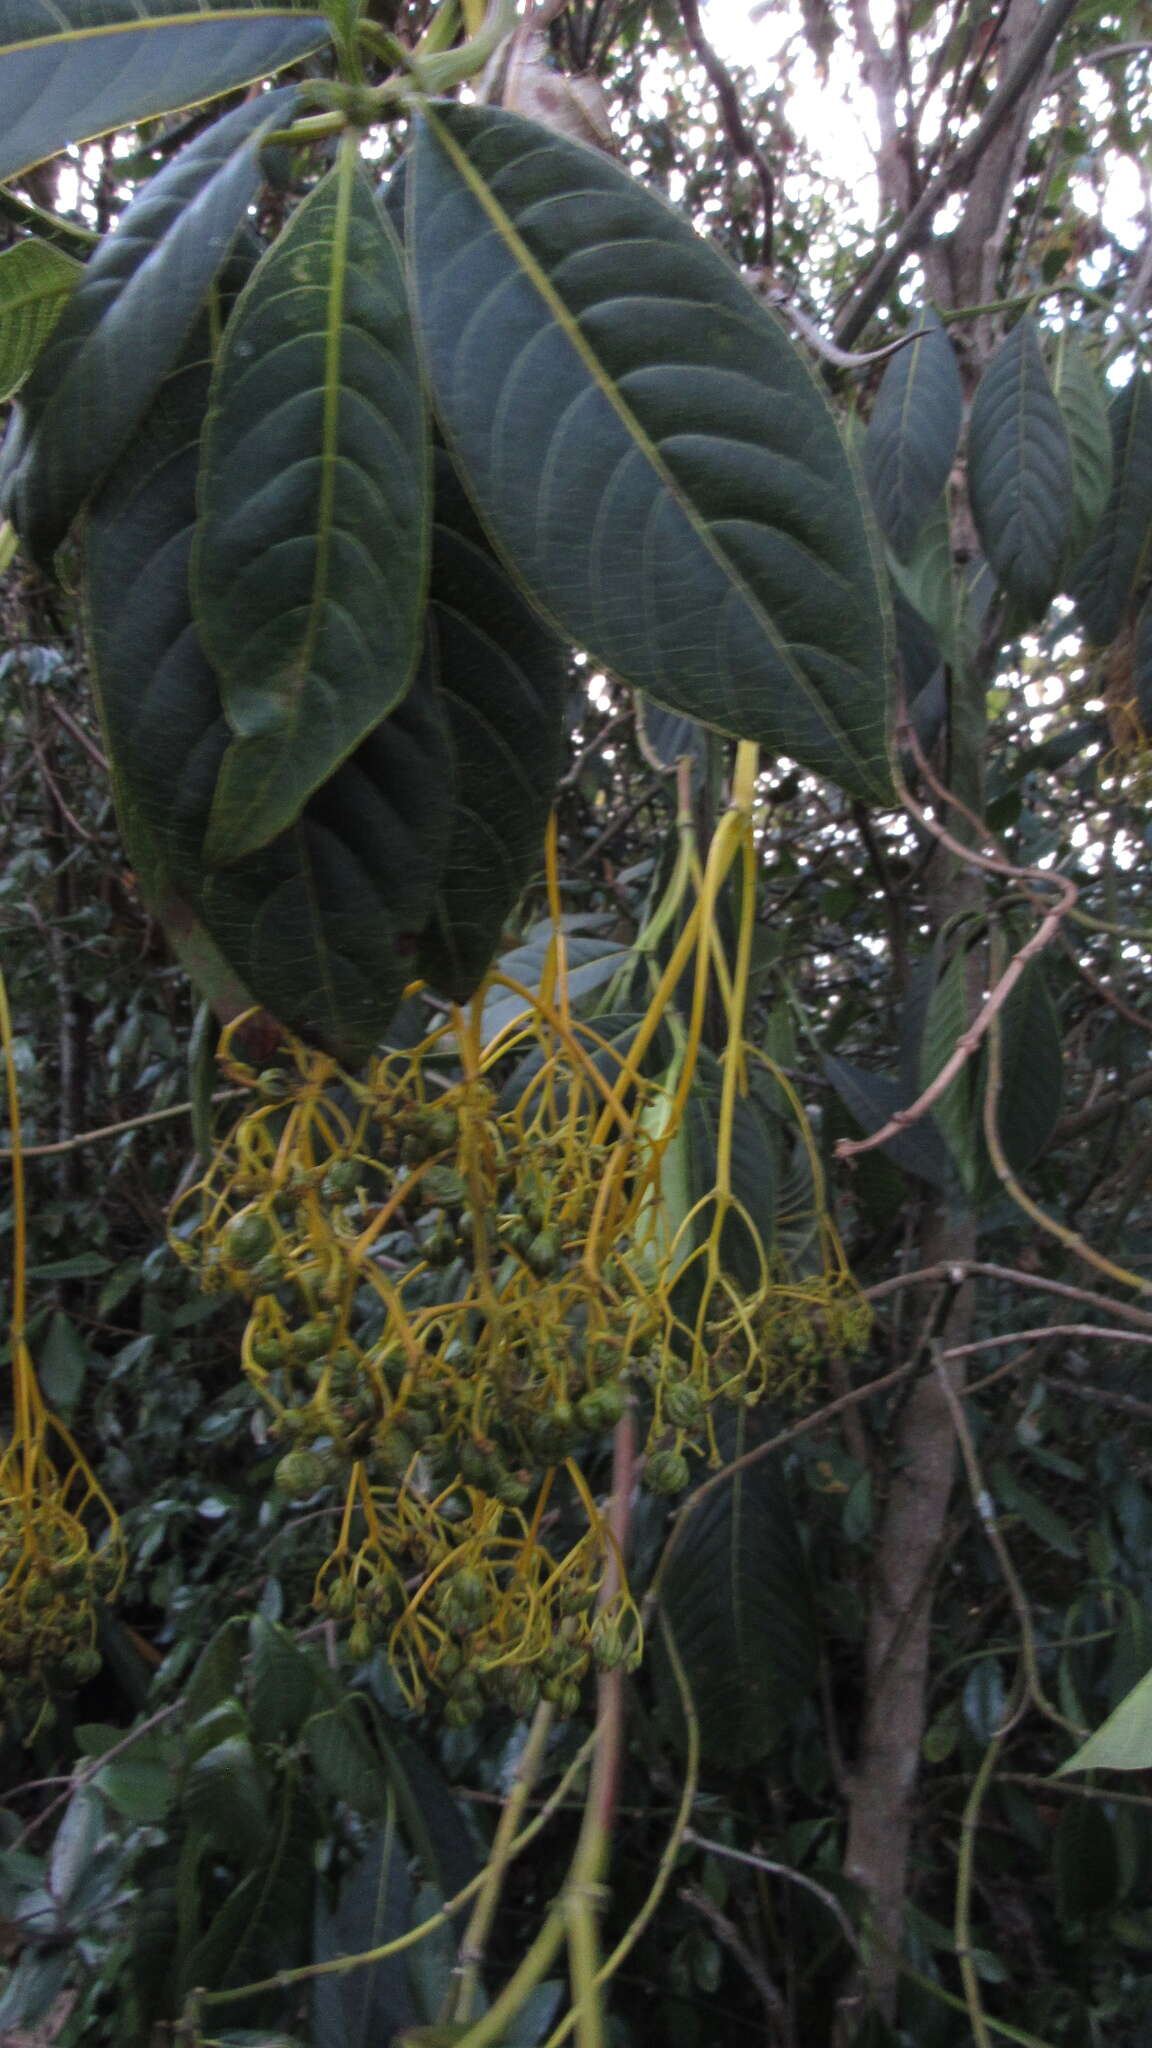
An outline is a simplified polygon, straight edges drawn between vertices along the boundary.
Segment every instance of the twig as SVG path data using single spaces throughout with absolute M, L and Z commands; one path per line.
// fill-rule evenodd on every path
M 1152 1340 L 1147 1333 L 1119 1330 L 1089 1324 L 1053 1324 L 1019 1331 L 1007 1332 L 968 1343 L 942 1352 L 940 1357 L 949 1361 L 1017 1343 L 1033 1343 L 1054 1337 L 1078 1337 L 1101 1339 L 1116 1343 L 1129 1343 L 1147 1347 Z M 1139 1404 L 1147 1414 L 1152 1415 L 1152 1404 Z
M 102 1127 L 92 1129 L 61 1141 L 40 1145 L 26 1145 L 21 1148 L 23 1157 L 42 1157 L 66 1153 L 94 1142 L 162 1121 L 190 1114 L 193 1108 L 192 1102 L 185 1102 Z M 215 1092 L 210 1099 L 214 1106 L 248 1092 L 240 1088 L 231 1088 Z M 12 1150 L 0 1148 L 0 1162 L 13 1158 Z
M 771 269 L 773 258 L 775 196 L 775 179 L 770 164 L 749 130 L 742 113 L 739 97 L 730 74 L 705 36 L 701 25 L 697 0 L 681 0 L 681 16 L 690 47 L 715 89 L 727 137 L 736 155 L 752 162 L 760 186 L 764 218 L 761 246 L 761 260 L 766 268 Z
M 84 1767 L 68 1777 L 66 1790 L 29 1821 L 8 1848 L 10 1852 L 17 1850 L 80 1789 L 97 1777 L 105 1766 L 132 1746 L 142 1737 L 183 1709 L 183 1700 L 177 1700 L 158 1710 Z
M 694 1828 L 685 1829 L 684 1840 L 718 1857 L 746 1865 L 805 1889 L 819 1900 L 835 1918 L 849 1946 L 859 1955 L 859 1938 L 842 1903 L 833 1893 L 806 1874 L 789 1865 L 764 1857 L 758 1853 L 743 1851 L 699 1834 Z
M 995 90 L 975 130 L 959 146 L 950 163 L 943 166 L 911 208 L 890 247 L 879 256 L 840 321 L 835 336 L 838 345 L 848 348 L 867 323 L 898 274 L 904 258 L 929 236 L 937 210 L 976 165 L 1033 80 L 1079 4 L 1079 0 L 1048 0 L 1012 71 Z
M 744 1971 L 760 1996 L 765 2012 L 771 2039 L 781 2044 L 781 2048 L 793 2048 L 795 2037 L 786 2003 L 758 1956 L 754 1953 L 732 1922 L 702 1888 L 686 1885 L 680 1888 L 679 1898 L 699 1913 L 708 1923 L 718 1943 L 725 1948 Z
M 1143 1420 L 1152 1420 L 1152 1403 L 1124 1393 L 1082 1384 L 1063 1376 L 1048 1378 L 1047 1384 L 1054 1389 L 1071 1395 L 1087 1403 L 1101 1406 L 1132 1415 Z
M 922 1268 L 887 1279 L 863 1290 L 866 1300 L 878 1301 L 897 1291 L 932 1283 L 952 1276 L 996 1279 L 1012 1284 L 1024 1290 L 1052 1294 L 1105 1310 L 1124 1321 L 1152 1332 L 1152 1312 L 1064 1281 L 985 1261 L 960 1260 Z

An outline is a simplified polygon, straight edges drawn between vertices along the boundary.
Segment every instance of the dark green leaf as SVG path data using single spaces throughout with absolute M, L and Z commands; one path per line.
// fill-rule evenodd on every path
M 1015 1172 L 1023 1172 L 1046 1148 L 1060 1115 L 1062 1099 L 1063 1053 L 1060 1026 L 1047 984 L 1042 960 L 1030 962 L 1005 1005 L 1000 1026 L 1001 1048 L 1001 1085 L 997 1108 L 998 1131 L 1009 1163 Z M 981 1089 L 986 1083 L 987 1059 L 982 1062 Z
M 351 1701 L 313 1715 L 302 1733 L 319 1780 L 327 1792 L 368 1818 L 383 1820 L 388 1813 L 392 1790 L 390 1775 L 386 1765 L 367 1734 L 357 1707 Z
M 1033 317 L 1025 314 L 1007 337 L 982 377 L 973 406 L 968 441 L 969 489 L 975 522 L 990 563 L 1006 593 L 1031 617 L 1040 617 L 1059 585 L 1072 524 L 1073 463 L 1064 417 L 1050 385 Z
M 814 1599 L 782 1469 L 777 1461 L 765 1459 L 739 1472 L 703 1502 L 671 1558 L 664 1581 L 662 1609 L 684 1666 L 699 1723 L 703 1756 L 718 1767 L 738 1768 L 761 1760 L 779 1739 L 815 1681 L 817 1653 Z M 654 1660 L 661 1714 L 674 1731 L 683 1729 L 673 1670 L 657 1644 Z M 751 1447 L 754 1440 L 752 1420 L 742 1416 L 723 1447 L 726 1457 Z
M 193 1670 L 184 1693 L 184 1709 L 187 1725 L 191 1727 L 214 1709 L 237 1696 L 241 1685 L 242 1659 L 241 1642 L 245 1622 L 239 1615 L 227 1620 L 206 1645 Z
M 258 1743 L 294 1742 L 312 1707 L 316 1689 L 315 1667 L 306 1649 L 296 1643 L 288 1631 L 260 1615 L 254 1615 L 249 1627 L 249 1708 L 253 1737 Z
M 25 544 L 38 559 L 48 559 L 141 420 L 182 350 L 213 280 L 222 266 L 260 183 L 259 144 L 278 120 L 290 118 L 296 95 L 287 89 L 239 107 L 188 145 L 144 190 L 91 258 L 20 398 L 3 458 L 8 510 Z
M 433 918 L 420 935 L 414 970 L 441 992 L 461 1002 L 471 994 L 498 949 L 505 921 L 542 858 L 542 844 L 562 754 L 567 666 L 563 647 L 542 625 L 491 553 L 444 450 L 436 449 L 432 571 L 427 618 L 428 656 L 446 713 L 452 756 L 452 823 L 446 863 L 437 886 Z
M 185 1962 L 181 1990 L 207 1984 L 218 1990 L 254 1980 L 304 1961 L 315 1888 L 314 1848 L 318 1823 L 313 1804 L 290 1769 L 281 1783 L 274 1820 L 268 1831 L 265 1848 L 256 1866 L 239 1882 Z
M 893 1077 L 872 1073 L 838 1057 L 826 1056 L 823 1062 L 829 1081 L 865 1135 L 880 1129 L 898 1110 L 909 1107 L 916 1091 Z M 953 1180 L 948 1152 L 931 1117 L 925 1117 L 887 1141 L 882 1149 L 905 1171 L 916 1175 L 941 1190 Z
M 997 1462 L 990 1468 L 989 1479 L 995 1497 L 1006 1512 L 1017 1515 L 1043 1543 L 1066 1557 L 1077 1558 L 1081 1553 L 1081 1547 L 1067 1521 L 1044 1500 L 1023 1485 L 1009 1467 Z
M 65 1279 L 97 1276 L 110 1271 L 114 1262 L 103 1254 L 96 1252 L 81 1252 L 65 1258 L 42 1262 L 28 1268 L 28 1277 L 35 1279 Z
M 1076 1920 L 1106 1911 L 1116 1903 L 1119 1875 L 1116 1835 L 1111 1821 L 1098 1802 L 1088 1797 L 1068 1800 L 1061 1813 L 1054 1842 L 1054 1860 L 1058 1912 L 1063 1920 Z
M 246 1737 L 237 1733 L 215 1744 L 192 1764 L 184 1786 L 182 1804 L 190 1823 L 203 1832 L 215 1849 L 248 1864 L 255 1862 L 266 1846 L 269 1825 L 267 1795 L 252 1746 Z
M 37 1363 L 41 1389 L 50 1406 L 67 1411 L 73 1407 L 83 1386 L 91 1355 L 77 1327 L 63 1311 L 55 1311 L 52 1317 L 47 1334 L 39 1348 Z
M 53 1842 L 46 1880 L 52 1897 L 62 1910 L 66 1910 L 75 1891 L 87 1872 L 98 1844 L 106 1831 L 107 1824 L 104 1804 L 98 1792 L 90 1786 L 81 1786 L 72 1794 Z
M 1109 410 L 1113 457 L 1113 486 L 1095 537 L 1077 566 L 1069 587 L 1088 637 L 1097 645 L 1106 645 L 1120 631 L 1134 586 L 1147 557 L 1152 521 L 1152 379 L 1146 371 L 1137 371 L 1127 386 L 1112 399 Z
M 1072 456 L 1073 474 L 1073 507 L 1066 557 L 1069 564 L 1077 561 L 1093 535 L 1108 503 L 1113 477 L 1113 461 L 1106 386 L 1070 330 L 1057 337 L 1052 374 L 1053 387 L 1063 415 Z
M 934 1117 L 952 1156 L 967 1194 L 974 1201 L 978 1200 L 987 1160 L 980 1119 L 976 1058 L 971 1057 L 934 1106 Z M 935 987 L 927 1008 L 921 1052 L 920 1084 L 922 1088 L 934 1080 L 952 1054 L 969 1021 L 968 963 L 966 950 L 960 946 L 948 962 Z
M 341 1955 L 362 1953 L 396 1939 L 412 1924 L 414 1899 L 407 1847 L 393 1828 L 382 1828 L 370 1836 L 359 1859 L 343 1874 L 333 1905 L 320 1890 L 317 1894 L 313 1944 L 316 1960 L 325 1961 Z M 411 1993 L 405 1955 L 401 1954 L 357 1971 L 321 1977 L 314 1984 L 312 1998 L 312 2031 L 314 2048 L 376 2048 L 379 2043 L 392 2041 L 399 2030 L 419 2018 Z
M 51 243 L 28 237 L 0 253 L 0 401 L 9 399 L 27 378 L 84 271 L 83 266 Z
M 677 1313 L 689 1320 L 695 1315 L 704 1263 L 692 1255 L 707 1242 L 715 1222 L 722 1078 L 717 1062 L 702 1050 L 680 1128 L 664 1156 L 662 1192 L 670 1233 L 676 1236 L 675 1253 L 677 1268 L 690 1267 L 677 1287 Z M 735 1096 L 729 1169 L 733 1206 L 727 1210 L 720 1231 L 719 1253 L 722 1270 L 750 1294 L 765 1284 L 765 1262 L 775 1240 L 779 1170 L 775 1148 L 767 1123 L 754 1100 Z
M 438 702 L 422 683 L 313 799 L 299 823 L 265 850 L 216 875 L 204 876 L 201 850 L 218 767 L 229 741 L 214 677 L 192 625 L 187 572 L 196 510 L 197 443 L 208 385 L 204 346 L 173 376 L 95 507 L 87 526 L 88 615 L 95 681 L 113 759 L 119 815 L 145 890 L 171 929 L 173 902 L 191 905 L 245 986 L 292 1028 L 354 1058 L 381 1038 L 413 968 L 396 946 L 401 933 L 418 933 L 429 915 L 449 829 L 447 745 Z
M 193 105 L 265 77 L 327 42 L 329 29 L 321 15 L 251 5 L 249 0 L 164 0 L 51 0 L 6 0 L 0 30 L 0 182 L 68 146 L 163 113 Z
M 980 1743 L 990 1742 L 1004 1724 L 1007 1706 L 1007 1696 L 1003 1673 L 998 1660 L 993 1657 L 979 1657 L 971 1666 L 963 1686 L 962 1707 L 964 1719 Z
M 614 939 L 573 934 L 565 939 L 568 967 L 567 984 L 570 1000 L 577 1002 L 601 988 L 629 958 L 629 949 Z M 498 971 L 534 993 L 540 989 L 553 935 L 549 924 L 519 946 L 502 955 L 496 964 Z M 522 1015 L 529 1006 L 525 999 L 497 985 L 484 1005 L 483 1030 L 485 1041 L 489 1042 Z
M 922 526 L 948 482 L 960 434 L 963 412 L 963 394 L 955 352 L 935 309 L 930 306 L 910 324 L 927 330 L 892 357 L 884 372 L 864 442 L 864 469 L 881 529 L 898 555 L 907 558 Z
M 217 673 L 232 740 L 219 772 L 206 849 L 211 863 L 234 862 L 295 823 L 309 797 L 408 691 L 419 656 L 429 513 L 425 414 L 399 247 L 348 138 L 336 166 L 309 195 L 254 273 L 229 323 L 213 382 L 200 485 L 201 518 L 193 558 L 194 612 L 203 643 Z
M 410 239 L 428 370 L 449 443 L 488 528 L 535 598 L 569 635 L 619 676 L 671 708 L 794 757 L 863 796 L 882 799 L 890 792 L 885 722 L 890 633 L 867 512 L 831 415 L 812 377 L 775 318 L 755 302 L 721 256 L 634 179 L 607 159 L 506 112 L 475 105 L 439 105 L 421 124 L 410 169 Z

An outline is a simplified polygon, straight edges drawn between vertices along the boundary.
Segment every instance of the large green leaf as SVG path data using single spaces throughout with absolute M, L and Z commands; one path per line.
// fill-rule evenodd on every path
M 429 513 L 426 421 L 399 249 L 349 137 L 332 172 L 315 188 L 259 265 L 225 333 L 205 435 L 193 579 L 196 622 L 218 675 L 225 712 L 234 737 L 220 770 L 206 850 L 213 864 L 237 860 L 295 822 L 307 799 L 408 690 L 420 652 Z
M 954 349 L 935 309 L 929 306 L 912 324 L 926 330 L 892 357 L 884 372 L 864 442 L 864 470 L 881 527 L 898 556 L 907 558 L 923 523 L 946 487 L 958 443 L 963 415 L 963 392 Z
M 672 1556 L 663 1583 L 661 1608 L 683 1666 L 698 1719 L 703 1757 L 718 1767 L 739 1768 L 759 1761 L 781 1737 L 815 1681 L 817 1665 L 815 1602 L 782 1468 L 777 1460 L 765 1459 L 738 1472 L 697 1508 Z M 683 1726 L 677 1686 L 657 1637 L 654 1666 L 661 1716 L 677 1734 Z M 751 1447 L 756 1435 L 752 1418 L 740 1416 L 724 1436 L 722 1454 L 729 1457 Z
M 1107 505 L 1113 478 L 1113 461 L 1106 389 L 1102 379 L 1070 330 L 1057 337 L 1052 369 L 1053 388 L 1062 412 L 1072 454 L 1073 472 L 1073 507 L 1067 554 L 1069 562 L 1075 562 L 1091 539 Z
M 315 1886 L 314 1848 L 319 1826 L 314 1803 L 301 1785 L 298 1772 L 291 1767 L 284 1773 L 262 1854 L 256 1864 L 233 1890 L 185 1962 L 180 1992 L 205 1984 L 217 1989 L 252 1981 L 304 1960 Z
M 436 450 L 432 575 L 427 622 L 429 654 L 448 720 L 454 771 L 451 841 L 436 893 L 434 915 L 420 937 L 414 966 L 435 988 L 461 1002 L 471 994 L 499 946 L 502 931 L 521 891 L 541 861 L 543 838 L 562 756 L 567 665 L 565 648 L 541 624 L 491 553 L 444 450 Z
M 49 557 L 148 409 L 160 384 L 180 355 L 214 278 L 226 259 L 260 183 L 259 145 L 278 120 L 289 119 L 296 93 L 288 88 L 242 105 L 193 141 L 146 187 L 92 257 L 21 396 L 3 459 L 10 515 L 27 546 L 40 559 Z
M 1149 1671 L 1119 1704 L 1103 1724 L 1055 1772 L 1056 1777 L 1072 1771 L 1100 1769 L 1147 1771 L 1152 1768 L 1152 1671 Z
M 9 399 L 30 373 L 84 271 L 84 266 L 52 244 L 28 236 L 0 254 L 0 402 Z
M 168 380 L 155 407 L 93 508 L 86 534 L 89 636 L 95 682 L 111 756 L 122 826 L 146 893 L 164 917 L 172 899 L 190 902 L 251 993 L 294 1029 L 354 1058 L 380 1040 L 413 969 L 399 941 L 421 930 L 430 914 L 449 829 L 447 741 L 432 691 L 418 688 L 311 800 L 299 822 L 264 850 L 217 874 L 205 873 L 201 852 L 219 764 L 229 743 L 215 679 L 191 621 L 188 575 L 195 511 L 197 447 L 210 370 L 204 336 L 184 367 Z
M 447 438 L 485 523 L 536 601 L 578 642 L 620 677 L 670 707 L 797 759 L 869 799 L 891 793 L 885 738 L 890 629 L 865 497 L 820 390 L 774 316 L 752 299 L 727 262 L 664 204 L 608 159 L 502 110 L 442 103 L 421 122 L 408 175 L 410 241 L 427 367 Z
M 267 76 L 327 42 L 329 27 L 320 14 L 250 4 L 250 0 L 167 0 L 157 6 L 154 0 L 2 0 L 0 7 L 0 181 L 5 181 L 63 148 L 176 109 L 197 104 Z
M 1090 641 L 1105 646 L 1120 630 L 1136 580 L 1147 558 L 1152 529 L 1152 376 L 1139 370 L 1109 406 L 1114 472 L 1111 492 L 1094 540 L 1080 561 L 1069 587 Z
M 983 376 L 973 404 L 968 443 L 969 486 L 973 515 L 988 558 L 1004 590 L 1031 618 L 1042 614 L 1059 585 L 1072 523 L 1073 481 L 1072 454 L 1063 414 L 1050 385 L 1033 317 L 1025 314 L 1008 335 Z

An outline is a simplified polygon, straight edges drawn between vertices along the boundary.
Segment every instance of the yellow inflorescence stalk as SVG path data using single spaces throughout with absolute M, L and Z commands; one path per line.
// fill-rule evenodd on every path
M 677 864 L 687 915 L 643 1012 L 599 1026 L 574 1017 L 551 848 L 553 935 L 539 993 L 494 972 L 479 995 L 412 1050 L 385 1054 L 362 1080 L 297 1044 L 291 1069 L 255 1077 L 221 1051 L 230 1073 L 254 1086 L 258 1102 L 243 1114 L 173 1218 L 176 1248 L 200 1264 L 206 1286 L 236 1288 L 251 1300 L 243 1363 L 283 1447 L 276 1483 L 293 1500 L 343 1488 L 339 1535 L 317 1582 L 317 1606 L 350 1622 L 354 1652 L 384 1643 L 410 1696 L 422 1699 L 429 1677 L 448 1689 L 448 1718 L 465 1723 L 495 1697 L 526 1713 L 541 1693 L 570 1710 L 591 1662 L 605 1668 L 639 1654 L 639 1623 L 624 1578 L 608 1603 L 598 1597 L 614 1557 L 588 1460 L 633 1398 L 648 1416 L 647 1484 L 670 1493 L 688 1484 L 691 1457 L 715 1455 L 711 1416 L 718 1401 L 752 1400 L 804 1377 L 823 1347 L 861 1342 L 868 1322 L 824 1207 L 819 1165 L 794 1092 L 773 1069 L 777 1100 L 788 1103 L 811 1194 L 806 1258 L 798 1271 L 733 1187 L 736 1118 L 748 1115 L 753 1053 L 744 1040 L 754 913 L 753 760 L 742 756 L 736 794 L 704 864 Z M 740 933 L 731 973 L 715 974 L 715 912 L 733 863 L 743 864 Z M 729 1045 L 710 1082 L 701 1065 L 702 1018 L 713 978 L 729 1015 Z M 485 1026 L 493 991 L 517 999 L 518 1013 L 494 1032 Z M 677 1023 L 670 998 L 687 972 L 693 991 L 687 1019 Z
M 43 1401 L 26 1337 L 27 1212 L 19 1098 L 11 1017 L 4 977 L 0 973 L 0 1043 L 3 1047 L 12 1169 L 13 1259 L 10 1353 L 12 1380 L 12 1428 L 0 1455 L 0 1718 L 23 1698 L 43 1712 L 51 1690 L 68 1690 L 93 1675 L 101 1663 L 94 1646 L 96 1601 L 114 1593 L 123 1575 L 124 1557 L 116 1515 L 72 1437 Z M 49 1446 L 58 1447 L 55 1463 Z

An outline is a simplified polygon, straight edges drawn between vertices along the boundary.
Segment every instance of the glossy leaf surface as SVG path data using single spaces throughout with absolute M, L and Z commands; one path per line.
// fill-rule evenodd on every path
M 885 369 L 864 441 L 864 470 L 881 529 L 898 555 L 907 558 L 922 525 L 946 486 L 959 439 L 963 413 L 963 394 L 955 352 L 937 313 L 931 306 L 913 320 L 913 327 L 925 330 L 892 357 Z
M 413 968 L 396 943 L 403 931 L 419 932 L 429 915 L 446 844 L 448 755 L 435 699 L 419 693 L 361 746 L 291 828 L 264 851 L 212 876 L 203 868 L 202 845 L 220 761 L 229 742 L 215 679 L 193 626 L 187 580 L 195 511 L 197 443 L 210 367 L 202 350 L 168 385 L 107 489 L 96 503 L 87 531 L 90 641 L 95 679 L 114 766 L 121 822 L 146 892 L 163 913 L 171 898 L 190 899 L 219 947 L 256 997 L 292 1028 L 354 1058 L 380 1040 Z
M 0 401 L 9 399 L 28 376 L 84 271 L 83 266 L 54 245 L 28 237 L 0 253 Z
M 0 178 L 6 181 L 65 147 L 166 112 L 200 103 L 271 74 L 321 46 L 330 34 L 324 18 L 285 7 L 265 8 L 234 0 L 227 6 L 205 5 L 203 0 L 169 0 L 161 6 L 122 0 L 4 0 L 0 13 Z
M 421 935 L 413 968 L 442 993 L 462 1001 L 472 992 L 498 949 L 503 927 L 527 881 L 542 862 L 543 839 L 561 759 L 567 670 L 566 649 L 543 626 L 491 553 L 446 455 L 437 450 L 432 572 L 427 619 L 428 659 L 446 713 L 452 753 L 454 802 L 447 860 L 437 886 L 434 915 Z
M 863 796 L 882 799 L 890 789 L 885 738 L 889 629 L 863 497 L 822 394 L 780 326 L 691 228 L 613 163 L 513 115 L 479 106 L 438 105 L 420 125 L 409 176 L 409 233 L 427 367 L 448 441 L 487 527 L 535 599 L 570 636 L 623 679 L 670 707 L 794 757 Z
M 151 404 L 159 385 L 181 352 L 213 280 L 224 262 L 260 184 L 259 145 L 271 128 L 290 117 L 296 94 L 288 89 L 240 106 L 193 141 L 148 185 L 93 255 L 22 395 L 4 455 L 10 514 L 29 550 L 40 559 L 49 558 Z
M 1078 566 L 1069 588 L 1088 636 L 1096 645 L 1105 645 L 1119 632 L 1142 564 L 1146 561 L 1152 532 L 1152 377 L 1140 370 L 1108 406 L 1113 456 L 1113 485 L 1095 537 Z
M 349 140 L 335 167 L 307 198 L 258 267 L 225 333 L 205 434 L 193 587 L 197 623 L 216 670 L 233 739 L 220 771 L 206 851 L 213 864 L 235 861 L 295 822 L 308 798 L 407 691 L 420 653 L 429 506 L 425 413 L 399 249 Z
M 1013 328 L 986 371 L 976 393 L 969 430 L 969 486 L 974 519 L 990 563 L 1002 587 L 1031 618 L 1041 615 L 1059 585 L 1072 520 L 1073 464 L 1064 417 L 1049 382 L 1033 318 L 1026 314 Z

